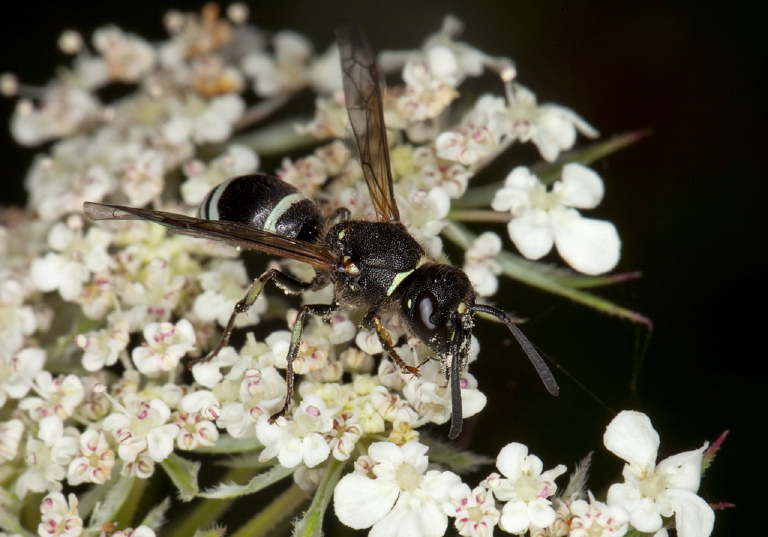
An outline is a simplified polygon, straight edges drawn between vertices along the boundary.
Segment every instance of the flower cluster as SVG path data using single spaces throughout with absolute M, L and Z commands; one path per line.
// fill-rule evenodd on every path
M 605 446 L 628 462 L 624 472 L 625 482 L 610 486 L 607 503 L 599 502 L 584 486 L 588 463 L 573 475 L 565 491 L 559 491 L 555 479 L 567 471 L 563 464 L 544 472 L 542 461 L 521 444 L 513 442 L 502 449 L 495 462 L 500 473 L 493 473 L 472 489 L 454 472 L 428 468 L 427 446 L 416 441 L 397 446 L 382 442 L 373 443 L 356 464 L 355 471 L 343 477 L 335 487 L 334 511 L 343 523 L 353 528 L 371 528 L 371 535 L 381 536 L 413 535 L 436 537 L 444 535 L 450 519 L 458 534 L 467 537 L 491 536 L 495 528 L 514 535 L 588 537 L 622 537 L 632 527 L 644 533 L 663 532 L 664 518 L 674 517 L 679 537 L 708 536 L 713 529 L 714 511 L 697 494 L 705 447 L 673 456 L 655 465 L 659 439 L 647 416 L 638 412 L 624 411 L 618 415 L 606 429 Z
M 360 170 L 340 140 L 348 129 L 337 46 L 318 54 L 306 38 L 292 31 L 269 34 L 250 24 L 244 4 L 231 4 L 223 17 L 218 6 L 208 3 L 200 13 L 169 12 L 164 21 L 170 37 L 156 44 L 112 26 L 97 29 L 88 44 L 77 32 L 64 32 L 58 44 L 73 59 L 44 88 L 29 88 L 10 74 L 0 75 L 0 91 L 19 100 L 10 127 L 19 144 L 49 148 L 36 157 L 26 177 L 27 209 L 0 209 L 0 534 L 30 535 L 28 502 L 41 500 L 38 536 L 94 534 L 152 536 L 161 528 L 170 499 L 160 503 L 129 527 L 114 526 L 135 510 L 128 500 L 160 471 L 167 473 L 183 497 L 226 498 L 254 492 L 290 475 L 303 491 L 315 490 L 316 500 L 297 528 L 332 502 L 339 520 L 353 528 L 372 528 L 371 535 L 442 535 L 452 523 L 461 535 L 491 535 L 496 528 L 513 534 L 619 536 L 631 525 L 641 531 L 657 532 L 674 517 L 681 537 L 707 537 L 711 528 L 711 511 L 696 494 L 703 448 L 655 465 L 656 448 L 649 424 L 636 414 L 623 414 L 606 431 L 606 447 L 628 461 L 624 484 L 613 485 L 605 504 L 578 486 L 559 496 L 554 480 L 566 470 L 562 465 L 547 471 L 525 446 L 510 443 L 499 455 L 497 469 L 473 489 L 439 459 L 429 460 L 425 427 L 451 420 L 451 394 L 446 369 L 395 315 L 381 315 L 398 353 L 418 377 L 389 361 L 375 332 L 359 329 L 357 312 L 338 311 L 328 319 L 310 318 L 304 326 L 292 368 L 297 382 L 286 400 L 286 371 L 299 305 L 268 288 L 233 325 L 250 330 L 243 345 L 223 347 L 210 361 L 198 360 L 215 347 L 250 279 L 237 251 L 224 243 L 192 238 L 146 222 L 90 223 L 82 213 L 83 202 L 114 203 L 192 215 L 210 190 L 230 177 L 257 172 L 262 155 L 313 146 L 305 157 L 284 160 L 276 176 L 319 201 L 329 214 L 343 207 L 355 218 L 369 218 L 374 211 Z M 592 138 L 598 133 L 569 108 L 538 104 L 532 92 L 517 83 L 511 59 L 492 57 L 457 39 L 461 24 L 451 17 L 420 49 L 381 54 L 385 71 L 400 70 L 403 83 L 383 95 L 395 191 L 403 222 L 435 259 L 443 254 L 443 238 L 456 238 L 460 217 L 452 205 L 468 191 L 474 175 L 513 143 L 533 142 L 545 161 L 552 162 L 574 146 L 578 132 Z M 509 222 L 509 236 L 524 258 L 519 266 L 538 268 L 545 279 L 551 268 L 531 262 L 555 248 L 572 268 L 589 275 L 610 271 L 619 260 L 619 237 L 611 223 L 581 218 L 576 209 L 594 208 L 603 196 L 603 180 L 584 166 L 569 163 L 550 190 L 525 168 L 516 168 L 494 195 L 481 197 L 482 219 Z M 481 297 L 493 296 L 510 260 L 497 233 L 466 240 L 466 270 Z M 241 470 L 268 469 L 244 486 L 227 484 L 201 493 L 190 451 L 220 454 L 258 452 Z M 491 71 L 505 96 L 484 95 L 462 115 L 454 113 L 463 81 Z M 266 121 L 302 89 L 316 92 L 316 110 L 297 126 Z M 487 402 L 474 376 L 464 367 L 459 380 L 464 418 L 480 413 Z M 307 282 L 314 276 L 310 266 L 277 259 L 272 266 Z M 332 288 L 303 293 L 304 304 L 331 303 Z M 133 92 L 105 103 L 102 89 L 117 82 Z M 474 338 L 467 353 L 469 366 L 481 352 Z M 182 528 L 177 535 L 191 535 L 197 528 Z

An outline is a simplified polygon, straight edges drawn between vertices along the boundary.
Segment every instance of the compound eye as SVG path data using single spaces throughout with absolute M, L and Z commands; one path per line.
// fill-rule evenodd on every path
M 447 343 L 446 338 L 447 333 L 445 325 L 436 325 L 431 319 L 439 306 L 438 301 L 434 294 L 428 291 L 423 291 L 418 296 L 415 303 L 414 316 L 415 331 L 425 344 L 434 350 L 441 348 Z

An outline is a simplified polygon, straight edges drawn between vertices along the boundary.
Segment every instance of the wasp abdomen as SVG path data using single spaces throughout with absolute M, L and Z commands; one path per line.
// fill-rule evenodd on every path
M 222 183 L 210 191 L 199 208 L 199 216 L 206 219 L 241 223 L 288 238 L 295 238 L 312 243 L 317 243 L 326 225 L 318 204 L 297 191 L 294 187 L 276 177 L 263 174 L 255 174 L 236 177 Z

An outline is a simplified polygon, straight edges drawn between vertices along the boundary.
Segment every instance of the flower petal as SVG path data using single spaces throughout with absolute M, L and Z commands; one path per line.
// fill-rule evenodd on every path
M 506 532 L 516 534 L 522 533 L 529 528 L 530 522 L 528 515 L 528 508 L 525 502 L 516 500 L 512 500 L 504 505 L 499 523 L 499 527 Z
M 624 483 L 612 484 L 608 491 L 607 498 L 607 504 L 611 506 L 616 506 L 624 508 L 626 511 L 630 512 L 636 509 L 642 497 L 638 488 Z
M 632 526 L 638 530 L 645 533 L 655 532 L 662 527 L 663 521 L 660 515 L 658 506 L 655 501 L 649 498 L 642 498 L 636 509 L 631 512 L 629 521 Z
M 528 447 L 519 443 L 510 443 L 501 450 L 497 458 L 497 467 L 503 475 L 512 480 L 517 479 L 521 474 L 523 465 L 528 454 Z
M 551 525 L 555 521 L 556 515 L 555 511 L 551 506 L 551 502 L 542 498 L 539 498 L 528 503 L 528 517 L 531 523 L 537 527 L 544 528 Z
M 656 472 L 664 474 L 667 487 L 673 489 L 680 489 L 694 493 L 698 491 L 700 482 L 703 453 L 707 446 L 707 444 L 701 448 L 678 454 L 670 457 L 662 461 L 657 465 Z
M 551 212 L 555 244 L 560 255 L 571 267 L 585 274 L 594 275 L 607 272 L 614 268 L 619 260 L 621 243 L 614 225 L 606 221 L 583 218 L 579 216 L 577 210 L 560 210 Z
M 588 209 L 596 207 L 604 197 L 604 187 L 603 182 L 599 175 L 591 169 L 578 163 L 569 163 L 564 166 L 560 181 L 556 182 L 552 190 L 559 195 L 563 205 L 577 208 Z
M 551 251 L 555 239 L 549 215 L 546 211 L 535 209 L 527 212 L 523 215 L 512 220 L 508 224 L 508 234 L 522 255 L 529 259 L 537 260 Z
M 610 451 L 631 464 L 641 468 L 652 469 L 654 466 L 660 441 L 658 434 L 654 429 L 647 415 L 636 411 L 621 411 L 608 426 L 604 435 L 604 445 Z
M 678 537 L 707 537 L 712 533 L 714 522 L 714 512 L 710 506 L 700 497 L 694 493 L 682 490 L 668 490 L 667 495 L 672 498 L 675 511 L 675 522 Z
M 358 474 L 348 474 L 342 478 L 336 486 L 334 492 L 334 509 L 337 516 L 342 523 L 354 529 L 361 529 L 370 527 L 383 518 L 386 514 L 390 512 L 399 494 L 399 490 L 390 484 L 386 485 Z

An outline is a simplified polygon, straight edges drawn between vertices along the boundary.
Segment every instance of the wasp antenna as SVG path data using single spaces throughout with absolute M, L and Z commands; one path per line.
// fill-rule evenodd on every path
M 504 323 L 516 339 L 524 351 L 526 353 L 549 393 L 554 396 L 559 395 L 559 387 L 552 373 L 542 358 L 530 342 L 522 332 L 503 311 L 489 305 L 474 305 L 473 311 L 492 315 Z
M 450 428 L 448 436 L 452 440 L 458 437 L 462 430 L 463 426 L 463 414 L 460 383 L 461 371 L 461 358 L 456 345 L 454 345 L 450 369 L 451 405 L 451 417 Z

